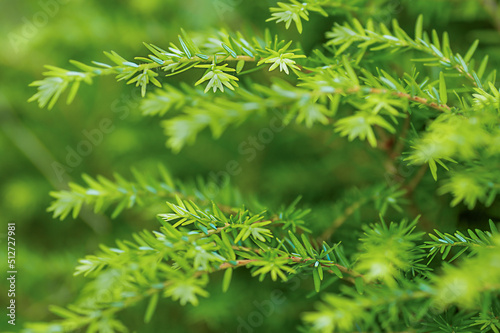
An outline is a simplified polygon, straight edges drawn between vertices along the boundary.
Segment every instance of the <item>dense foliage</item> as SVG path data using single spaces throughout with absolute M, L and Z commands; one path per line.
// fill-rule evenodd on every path
M 79 261 L 74 274 L 87 278 L 78 301 L 52 307 L 56 320 L 26 323 L 25 332 L 117 332 L 161 330 L 179 313 L 188 313 L 173 330 L 238 331 L 270 331 L 296 329 L 306 332 L 498 332 L 500 328 L 500 235 L 498 231 L 500 175 L 500 92 L 496 81 L 497 49 L 481 48 L 481 36 L 465 45 L 458 30 L 443 31 L 448 23 L 489 19 L 488 33 L 499 33 L 497 2 L 465 1 L 425 1 L 317 0 L 302 3 L 292 0 L 271 5 L 265 15 L 279 26 L 258 24 L 252 28 L 186 31 L 179 27 L 176 39 L 146 44 L 141 56 L 130 58 L 113 51 L 105 52 L 106 59 L 89 62 L 72 61 L 73 70 L 48 65 L 43 78 L 32 83 L 38 91 L 29 99 L 51 110 L 63 96 L 68 104 L 77 101 L 82 84 L 96 84 L 98 78 L 108 75 L 137 87 L 131 95 L 136 104 L 130 108 L 111 107 L 115 117 L 129 117 L 129 112 L 152 118 L 145 135 L 160 123 L 173 161 L 202 143 L 194 157 L 217 161 L 206 177 L 174 178 L 167 162 L 139 142 L 144 155 L 161 162 L 159 167 L 132 168 L 130 177 L 116 171 L 113 176 L 83 175 L 83 182 L 69 182 L 69 188 L 50 192 L 54 200 L 48 209 L 58 219 L 78 218 L 88 207 L 118 220 L 130 213 L 147 222 L 156 215 L 158 225 L 103 245 Z M 96 129 L 84 132 L 89 142 L 98 141 L 116 126 L 102 119 Z M 232 154 L 220 153 L 218 146 L 207 146 L 207 130 L 220 141 L 232 142 Z M 61 177 L 76 168 L 67 157 L 66 163 L 52 163 L 53 172 Z M 72 159 L 85 157 L 83 145 L 76 145 Z M 226 3 L 214 3 L 219 13 L 235 9 Z M 269 170 L 251 174 L 256 167 Z

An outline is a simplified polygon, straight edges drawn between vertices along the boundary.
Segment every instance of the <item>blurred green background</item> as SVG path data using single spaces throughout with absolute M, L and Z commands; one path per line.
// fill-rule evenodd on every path
M 2 226 L 0 232 L 2 268 L 4 264 L 6 222 L 15 221 L 18 276 L 16 297 L 18 306 L 16 332 L 26 321 L 43 321 L 55 318 L 49 311 L 49 304 L 64 305 L 76 301 L 85 278 L 71 276 L 78 258 L 97 250 L 99 243 L 112 244 L 116 238 L 130 238 L 131 232 L 158 227 L 154 216 L 159 207 L 127 211 L 114 220 L 85 210 L 79 219 L 54 220 L 46 210 L 51 200 L 48 192 L 67 188 L 68 181 L 80 182 L 82 173 L 111 176 L 115 171 L 129 177 L 131 166 L 146 171 L 155 169 L 159 162 L 165 164 L 176 178 L 187 179 L 223 170 L 229 160 L 235 159 L 241 162 L 244 172 L 230 180 L 245 193 L 255 195 L 271 207 L 290 202 L 299 195 L 303 195 L 302 205 L 314 208 L 311 229 L 319 230 L 331 221 L 332 203 L 354 184 L 361 187 L 383 176 L 382 155 L 360 149 L 358 141 L 347 145 L 330 131 L 320 126 L 310 129 L 289 125 L 249 164 L 238 152 L 238 145 L 267 124 L 267 119 L 256 119 L 239 128 L 230 130 L 216 141 L 206 132 L 195 144 L 175 155 L 167 149 L 159 118 L 145 118 L 138 113 L 135 87 L 115 83 L 112 77 L 96 80 L 92 86 L 84 85 L 72 105 L 59 103 L 50 111 L 39 109 L 36 104 L 25 102 L 36 90 L 28 84 L 40 78 L 45 64 L 70 68 L 69 58 L 85 62 L 106 60 L 101 51 L 113 50 L 130 59 L 148 54 L 141 42 L 149 42 L 163 47 L 176 38 L 181 27 L 190 32 L 221 28 L 251 30 L 262 33 L 267 26 L 284 39 L 301 39 L 306 51 L 324 42 L 324 34 L 336 20 L 344 20 L 343 16 L 326 18 L 312 14 L 313 22 L 306 23 L 302 37 L 293 29 L 285 30 L 283 26 L 264 22 L 274 1 L 210 0 L 138 0 L 110 1 L 82 0 L 24 0 L 1 3 L 0 93 L 0 207 Z M 243 278 L 234 280 L 229 293 L 220 294 L 220 276 L 215 276 L 210 299 L 202 301 L 199 307 L 180 307 L 177 303 L 163 300 L 153 321 L 145 327 L 142 323 L 143 308 L 124 313 L 125 322 L 143 332 L 169 331 L 174 332 L 234 332 L 259 309 L 258 304 L 270 299 L 270 290 L 291 288 L 256 282 L 247 272 L 238 272 Z M 500 38 L 494 22 L 479 0 L 389 1 L 383 16 L 377 18 L 389 24 L 391 17 L 400 18 L 402 27 L 410 31 L 418 14 L 426 14 L 426 26 L 448 31 L 456 50 L 466 50 L 476 37 L 482 38 L 479 54 L 490 53 L 493 66 L 498 66 Z M 85 139 L 84 130 L 96 129 L 105 118 L 111 119 L 113 128 L 75 168 L 61 175 L 54 168 L 54 162 L 64 164 L 69 151 Z M 265 316 L 258 332 L 292 331 L 299 321 L 298 313 L 311 307 L 312 298 L 298 307 L 293 299 L 297 293 L 287 293 L 286 301 L 279 305 L 272 317 Z M 416 192 L 428 198 L 423 208 L 434 219 L 450 221 L 450 225 L 469 222 L 464 208 L 432 210 L 437 206 L 445 206 L 448 198 Z M 499 212 L 478 210 L 472 216 L 500 216 Z M 297 281 L 297 289 L 311 290 L 312 281 Z M 11 330 L 4 317 L 0 323 L 0 331 Z M 184 75 L 181 79 L 194 83 L 197 76 Z M 357 239 L 357 233 L 345 233 L 347 241 Z M 0 299 L 4 300 L 6 283 L 2 282 Z M 180 78 L 174 77 L 164 81 L 175 85 Z M 426 177 L 423 182 L 432 183 L 431 177 Z

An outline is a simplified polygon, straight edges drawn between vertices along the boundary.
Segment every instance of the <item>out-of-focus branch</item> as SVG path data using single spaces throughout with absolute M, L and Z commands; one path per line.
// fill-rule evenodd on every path
M 500 16 L 499 5 L 497 1 L 495 0 L 480 0 L 481 4 L 492 19 L 492 23 L 493 23 L 497 31 L 500 32 Z

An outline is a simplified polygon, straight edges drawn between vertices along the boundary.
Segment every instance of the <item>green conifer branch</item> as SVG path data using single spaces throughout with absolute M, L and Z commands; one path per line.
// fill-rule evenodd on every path
M 453 54 L 449 41 L 449 36 L 445 33 L 441 39 L 440 39 L 436 31 L 432 31 L 432 37 L 422 30 L 422 24 L 423 18 L 421 15 L 416 23 L 415 34 L 414 38 L 410 37 L 405 31 L 400 28 L 397 21 L 393 20 L 392 24 L 393 32 L 391 32 L 382 22 L 377 30 L 372 20 L 369 20 L 365 29 L 358 20 L 353 20 L 352 25 L 347 23 L 343 25 L 335 24 L 334 28 L 327 35 L 330 40 L 327 45 L 341 46 L 336 52 L 336 56 L 347 50 L 353 44 L 358 44 L 360 56 L 368 50 L 375 51 L 390 49 L 394 52 L 401 50 L 415 50 L 428 54 L 432 58 L 413 59 L 417 61 L 423 62 L 428 65 L 443 67 L 445 69 L 453 69 L 468 79 L 474 87 L 482 88 L 481 78 L 484 72 L 483 68 L 478 74 L 470 65 L 470 61 L 478 45 L 478 40 L 470 47 L 465 56 L 458 54 Z M 487 62 L 487 57 L 483 61 Z
M 148 298 L 157 298 L 156 294 L 179 300 L 182 305 L 187 303 L 198 304 L 198 297 L 205 297 L 209 295 L 204 288 L 208 282 L 208 275 L 218 271 L 231 271 L 239 267 L 246 267 L 261 280 L 269 275 L 273 280 L 281 279 L 286 281 L 288 276 L 300 272 L 323 271 L 322 266 L 328 272 L 344 279 L 343 273 L 358 277 L 362 276 L 335 262 L 335 247 L 330 247 L 325 243 L 321 250 L 314 249 L 306 237 L 302 236 L 300 241 L 291 229 L 284 228 L 279 219 L 267 220 L 260 214 L 255 215 L 243 210 L 228 216 L 214 205 L 210 210 L 201 210 L 192 202 L 177 199 L 177 204 L 168 203 L 173 213 L 160 214 L 159 218 L 163 225 L 158 232 L 144 232 L 134 235 L 135 242 L 125 241 L 118 241 L 116 248 L 101 246 L 101 252 L 81 259 L 75 273 L 91 277 L 95 277 L 109 270 L 120 270 L 122 284 L 116 283 L 112 287 L 122 291 L 110 302 L 98 304 L 98 311 L 76 307 L 55 310 L 64 320 L 46 324 L 33 324 L 28 327 L 36 330 L 60 327 L 66 327 L 70 331 L 86 327 L 89 323 L 106 321 L 115 324 L 114 315 L 126 308 L 131 307 Z M 80 313 L 86 312 L 86 316 L 75 316 L 73 312 Z M 290 245 L 285 245 L 281 239 L 286 240 Z M 275 248 L 278 243 L 282 249 Z M 273 225 L 280 226 L 273 230 Z M 134 272 L 141 271 L 139 276 Z M 234 246 L 242 243 L 242 247 Z
M 498 229 L 491 219 L 489 223 L 491 231 L 484 232 L 478 229 L 474 231 L 469 229 L 467 232 L 469 236 L 464 235 L 461 231 L 456 231 L 454 235 L 447 233 L 442 233 L 437 230 L 434 232 L 438 235 L 429 234 L 433 241 L 426 241 L 425 248 L 429 248 L 429 252 L 428 257 L 430 257 L 429 262 L 431 262 L 439 252 L 443 261 L 449 256 L 452 249 L 456 247 L 464 247 L 456 253 L 448 262 L 454 261 L 467 251 L 473 254 L 475 253 L 477 248 L 481 247 L 488 248 L 493 248 L 494 237 L 499 234 Z
M 436 320 L 426 316 L 431 308 L 443 310 L 453 306 L 460 306 L 469 309 L 479 309 L 482 301 L 500 295 L 500 269 L 483 270 L 476 276 L 470 274 L 469 268 L 473 265 L 485 265 L 492 260 L 498 260 L 500 240 L 496 235 L 494 242 L 494 246 L 490 248 L 481 248 L 475 257 L 464 259 L 459 266 L 445 266 L 444 272 L 439 275 L 433 275 L 430 280 L 416 279 L 412 282 L 404 281 L 388 289 L 372 288 L 365 286 L 363 294 L 347 291 L 345 295 L 326 294 L 322 303 L 318 304 L 316 312 L 305 313 L 303 318 L 316 332 L 323 332 L 341 331 L 348 332 L 356 328 L 364 331 L 381 329 L 394 331 L 419 329 L 426 320 Z
M 115 206 L 111 214 L 111 218 L 115 218 L 125 209 L 129 209 L 137 205 L 142 207 L 147 203 L 159 203 L 167 199 L 175 199 L 176 197 L 201 203 L 205 205 L 210 205 L 212 200 L 216 200 L 220 209 L 228 213 L 236 211 L 231 205 L 240 206 L 242 202 L 241 194 L 235 189 L 231 187 L 227 181 L 221 185 L 213 182 L 204 182 L 200 179 L 197 184 L 185 184 L 173 178 L 164 166 L 159 165 L 160 179 L 146 176 L 134 169 L 132 170 L 135 180 L 130 182 L 118 174 L 114 174 L 115 182 L 102 176 L 97 176 L 95 179 L 87 175 L 82 176 L 87 185 L 86 187 L 73 183 L 69 184 L 70 190 L 55 191 L 50 193 L 54 200 L 48 210 L 53 213 L 54 218 L 65 219 L 70 213 L 74 219 L 79 215 L 81 208 L 85 205 L 92 206 L 95 213 L 104 212 L 109 206 Z M 227 198 L 231 198 L 231 202 L 225 202 Z
M 257 67 L 263 68 L 265 64 L 271 64 L 269 72 L 278 67 L 288 75 L 289 67 L 295 72 L 301 70 L 293 59 L 306 57 L 296 53 L 298 49 L 289 49 L 291 42 L 279 41 L 277 36 L 273 39 L 267 34 L 265 40 L 254 39 L 247 41 L 239 32 L 233 37 L 221 31 L 212 40 L 219 40 L 216 45 L 207 44 L 200 49 L 182 29 L 182 36 L 179 35 L 179 47 L 171 43 L 168 51 L 152 44 L 144 44 L 152 53 L 147 58 L 141 57 L 135 57 L 136 62 L 129 61 L 113 51 L 104 53 L 114 65 L 94 61 L 92 65 L 87 65 L 77 61 L 71 61 L 81 72 L 67 70 L 53 66 L 46 66 L 50 71 L 42 73 L 48 78 L 34 82 L 30 85 L 38 87 L 38 91 L 28 101 L 38 101 L 39 107 L 47 107 L 51 109 L 65 90 L 70 88 L 67 100 L 68 104 L 72 102 L 79 88 L 81 81 L 91 85 L 93 77 L 108 75 L 116 75 L 117 81 L 126 80 L 127 84 L 134 84 L 141 89 L 141 95 L 145 97 L 147 87 L 151 83 L 158 87 L 163 84 L 156 78 L 160 75 L 156 70 L 169 72 L 166 76 L 174 75 L 193 68 L 206 68 L 205 73 L 195 85 L 208 81 L 205 92 L 211 89 L 224 92 L 224 87 L 233 90 L 237 85 L 238 78 L 227 73 L 234 71 L 239 74 L 247 62 L 257 62 Z M 236 68 L 228 67 L 228 63 L 236 63 Z

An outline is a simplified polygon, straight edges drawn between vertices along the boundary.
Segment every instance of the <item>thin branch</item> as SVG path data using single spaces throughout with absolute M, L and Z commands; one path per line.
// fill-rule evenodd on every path
M 210 56 L 205 59 L 197 56 L 194 56 L 190 58 L 186 57 L 182 57 L 177 59 L 172 59 L 164 60 L 162 64 L 155 62 L 138 64 L 137 67 L 127 67 L 132 71 L 138 72 L 161 68 L 167 66 L 171 64 L 180 63 L 210 63 L 214 61 L 214 56 Z M 84 75 L 89 78 L 100 76 L 110 75 L 122 73 L 125 66 L 114 66 L 107 68 L 99 68 L 98 72 L 94 71 L 88 72 L 71 72 L 74 73 L 79 73 Z M 260 58 L 247 56 L 243 55 L 239 55 L 235 57 L 230 56 L 224 57 L 217 57 L 223 61 L 238 61 L 242 60 L 246 62 L 254 62 L 260 60 Z M 81 79 L 81 76 L 77 75 L 73 75 L 69 76 L 65 76 L 63 79 L 69 82 L 72 81 Z
M 500 32 L 500 13 L 498 3 L 494 0 L 479 0 L 480 3 L 492 19 L 493 22 L 492 22 L 498 32 Z
M 343 214 L 339 216 L 332 222 L 331 226 L 324 231 L 317 239 L 318 244 L 320 244 L 324 241 L 328 240 L 334 233 L 350 216 L 356 212 L 356 210 L 368 201 L 370 201 L 366 198 L 362 198 L 349 206 L 344 210 Z
M 387 94 L 399 97 L 428 107 L 445 113 L 449 113 L 453 108 L 445 104 L 440 104 L 433 102 L 428 99 L 421 97 L 417 96 L 413 96 L 405 92 L 393 91 L 387 89 L 379 88 L 375 88 L 367 86 L 355 86 L 347 89 L 335 88 L 335 94 L 355 94 L 361 92 L 368 94 Z M 330 91 L 324 94 L 332 94 Z
M 423 164 L 419 169 L 416 174 L 405 187 L 405 188 L 409 194 L 413 192 L 420 182 L 425 174 L 427 170 L 428 166 L 427 162 L 426 164 Z
M 438 104 L 434 102 L 429 101 L 428 99 L 416 96 L 413 96 L 407 93 L 400 92 L 390 91 L 386 89 L 370 88 L 369 91 L 370 93 L 379 94 L 389 94 L 407 99 L 407 100 L 415 102 L 424 105 L 442 112 L 446 112 L 447 113 L 451 111 L 451 107 L 445 104 Z
M 400 135 L 397 136 L 397 140 L 395 145 L 393 146 L 393 150 L 390 155 L 390 158 L 393 160 L 400 156 L 404 148 L 405 144 L 405 140 L 408 134 L 408 132 L 410 125 L 410 115 L 408 114 L 403 125 L 403 127 Z
M 339 264 L 331 262 L 332 264 L 338 268 L 342 272 L 350 275 L 354 277 L 363 277 L 362 274 L 348 268 Z M 308 261 L 313 261 L 310 266 L 314 265 L 318 259 L 312 258 L 304 258 L 296 256 L 292 256 L 290 257 L 285 257 L 285 259 L 289 259 L 293 261 L 299 263 L 304 263 Z M 246 247 L 234 245 L 232 249 L 256 253 L 258 254 L 263 251 L 260 249 L 254 249 Z M 322 266 L 327 268 L 331 266 L 331 265 L 321 263 L 321 267 Z M 350 282 L 354 283 L 354 280 L 349 278 L 343 278 Z M 335 274 L 332 270 L 326 270 L 330 273 Z M 228 263 L 223 263 L 220 267 L 223 265 L 230 264 Z M 256 261 L 254 260 L 248 260 L 251 261 Z M 224 267 L 227 268 L 229 267 Z

